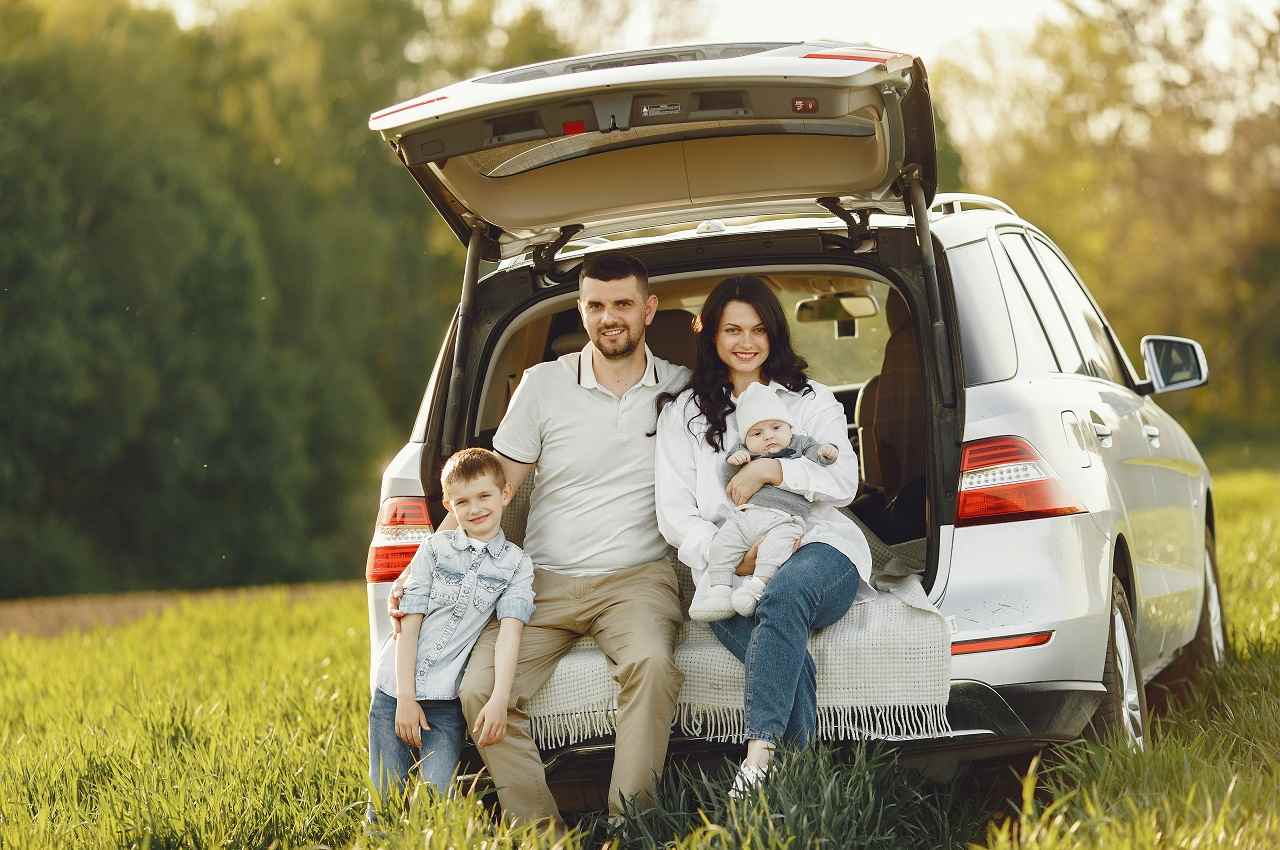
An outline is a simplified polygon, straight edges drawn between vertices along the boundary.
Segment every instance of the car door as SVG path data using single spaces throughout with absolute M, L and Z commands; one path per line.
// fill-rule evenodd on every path
M 936 189 L 936 158 L 931 102 L 924 64 L 906 53 L 836 42 L 695 45 L 557 60 L 466 80 L 372 114 L 368 125 L 387 141 L 463 244 L 478 227 L 486 243 L 485 260 L 518 256 L 533 246 L 676 223 L 768 213 L 820 213 L 837 200 L 844 208 L 907 212 L 898 184 L 905 170 L 918 174 L 928 202 Z
M 1133 389 L 1128 369 L 1114 345 L 1098 310 L 1060 251 L 1041 235 L 1032 233 L 1030 239 L 1084 355 L 1091 373 L 1099 383 L 1099 394 L 1121 418 L 1125 441 L 1133 446 L 1129 460 L 1143 471 L 1151 483 L 1126 494 L 1126 507 L 1137 534 L 1144 542 L 1148 568 L 1158 572 L 1162 593 L 1149 604 L 1149 628 L 1161 633 L 1161 656 L 1170 652 L 1177 642 L 1188 615 L 1183 578 L 1190 488 L 1185 476 L 1174 467 L 1166 445 L 1159 440 L 1160 430 L 1152 418 L 1150 402 Z M 1160 656 L 1145 656 L 1144 663 L 1160 662 Z
M 1127 399 L 1114 385 L 1098 377 L 1087 354 L 1097 356 L 1072 329 L 1062 303 L 1052 287 L 1042 261 L 1037 258 L 1026 232 L 1019 228 L 1001 229 L 999 239 L 1023 284 L 1058 361 L 1062 373 L 1054 377 L 1053 398 L 1065 421 L 1073 417 L 1082 429 L 1089 450 L 1105 470 L 1104 495 L 1093 492 L 1085 493 L 1086 505 L 1109 536 L 1126 529 L 1136 588 L 1137 640 L 1144 671 L 1155 666 L 1163 650 L 1165 631 L 1151 624 L 1158 621 L 1160 605 L 1167 593 L 1166 581 L 1155 563 L 1152 550 L 1156 537 L 1151 514 L 1154 504 L 1154 485 L 1148 463 L 1149 454 L 1138 415 L 1143 400 L 1133 393 Z

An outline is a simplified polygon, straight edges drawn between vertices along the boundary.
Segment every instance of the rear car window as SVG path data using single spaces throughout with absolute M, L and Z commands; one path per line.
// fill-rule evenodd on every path
M 946 256 L 952 278 L 960 324 L 966 386 L 973 386 L 1009 379 L 1017 372 L 1017 356 L 1008 312 L 988 242 L 984 239 L 946 250 Z
M 993 252 L 1003 287 L 1006 302 L 1014 330 L 1019 362 L 1019 373 L 1024 374 L 1042 374 L 1060 371 L 1049 344 L 1048 339 L 1025 290 L 1014 271 L 1007 254 L 1002 248 L 998 247 Z
M 1121 385 L 1125 384 L 1125 369 L 1111 342 L 1101 318 L 1084 292 L 1080 283 L 1057 253 L 1043 240 L 1036 237 L 1038 253 L 1067 314 L 1081 348 L 1097 376 Z
M 1016 272 L 1032 301 L 1038 316 L 1049 338 L 1053 350 L 1063 372 L 1085 374 L 1089 373 L 1057 299 L 1054 295 L 1045 276 L 1025 239 L 1020 233 L 1007 232 L 1000 234 L 1000 241 L 1006 250 Z

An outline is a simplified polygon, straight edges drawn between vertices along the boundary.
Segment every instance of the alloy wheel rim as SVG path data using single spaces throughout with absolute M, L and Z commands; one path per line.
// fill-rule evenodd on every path
M 1213 567 L 1212 553 L 1206 550 L 1205 563 L 1205 588 L 1207 595 L 1210 633 L 1213 661 L 1215 665 L 1220 664 L 1225 660 L 1226 648 L 1226 642 L 1220 596 Z
M 1113 614 L 1116 658 L 1122 685 L 1122 706 L 1123 724 L 1131 749 L 1138 751 L 1145 751 L 1145 744 L 1138 675 L 1131 650 L 1126 626 L 1121 611 L 1117 609 Z

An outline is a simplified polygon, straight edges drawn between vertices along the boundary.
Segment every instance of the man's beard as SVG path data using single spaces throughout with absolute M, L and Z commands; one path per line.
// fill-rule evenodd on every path
M 643 338 L 642 334 L 634 333 L 632 328 L 623 325 L 623 333 L 612 337 L 605 337 L 603 331 L 616 329 L 614 328 L 601 328 L 593 342 L 597 350 L 608 359 L 620 359 L 630 356 L 639 346 Z

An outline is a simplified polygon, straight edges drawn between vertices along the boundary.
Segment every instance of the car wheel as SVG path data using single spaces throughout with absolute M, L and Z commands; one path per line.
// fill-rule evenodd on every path
M 1124 588 L 1118 579 L 1112 578 L 1110 629 L 1103 674 L 1103 684 L 1107 692 L 1086 730 L 1086 735 L 1091 741 L 1105 742 L 1117 737 L 1126 742 L 1131 749 L 1141 751 L 1147 749 L 1148 710 L 1136 645 L 1133 617 Z
M 1170 666 L 1166 678 L 1172 682 L 1188 680 L 1198 671 L 1219 666 L 1227 660 L 1230 650 L 1227 634 L 1227 626 L 1223 609 L 1217 565 L 1215 540 L 1212 530 L 1206 527 L 1204 561 L 1204 590 L 1198 626 L 1194 636 Z

